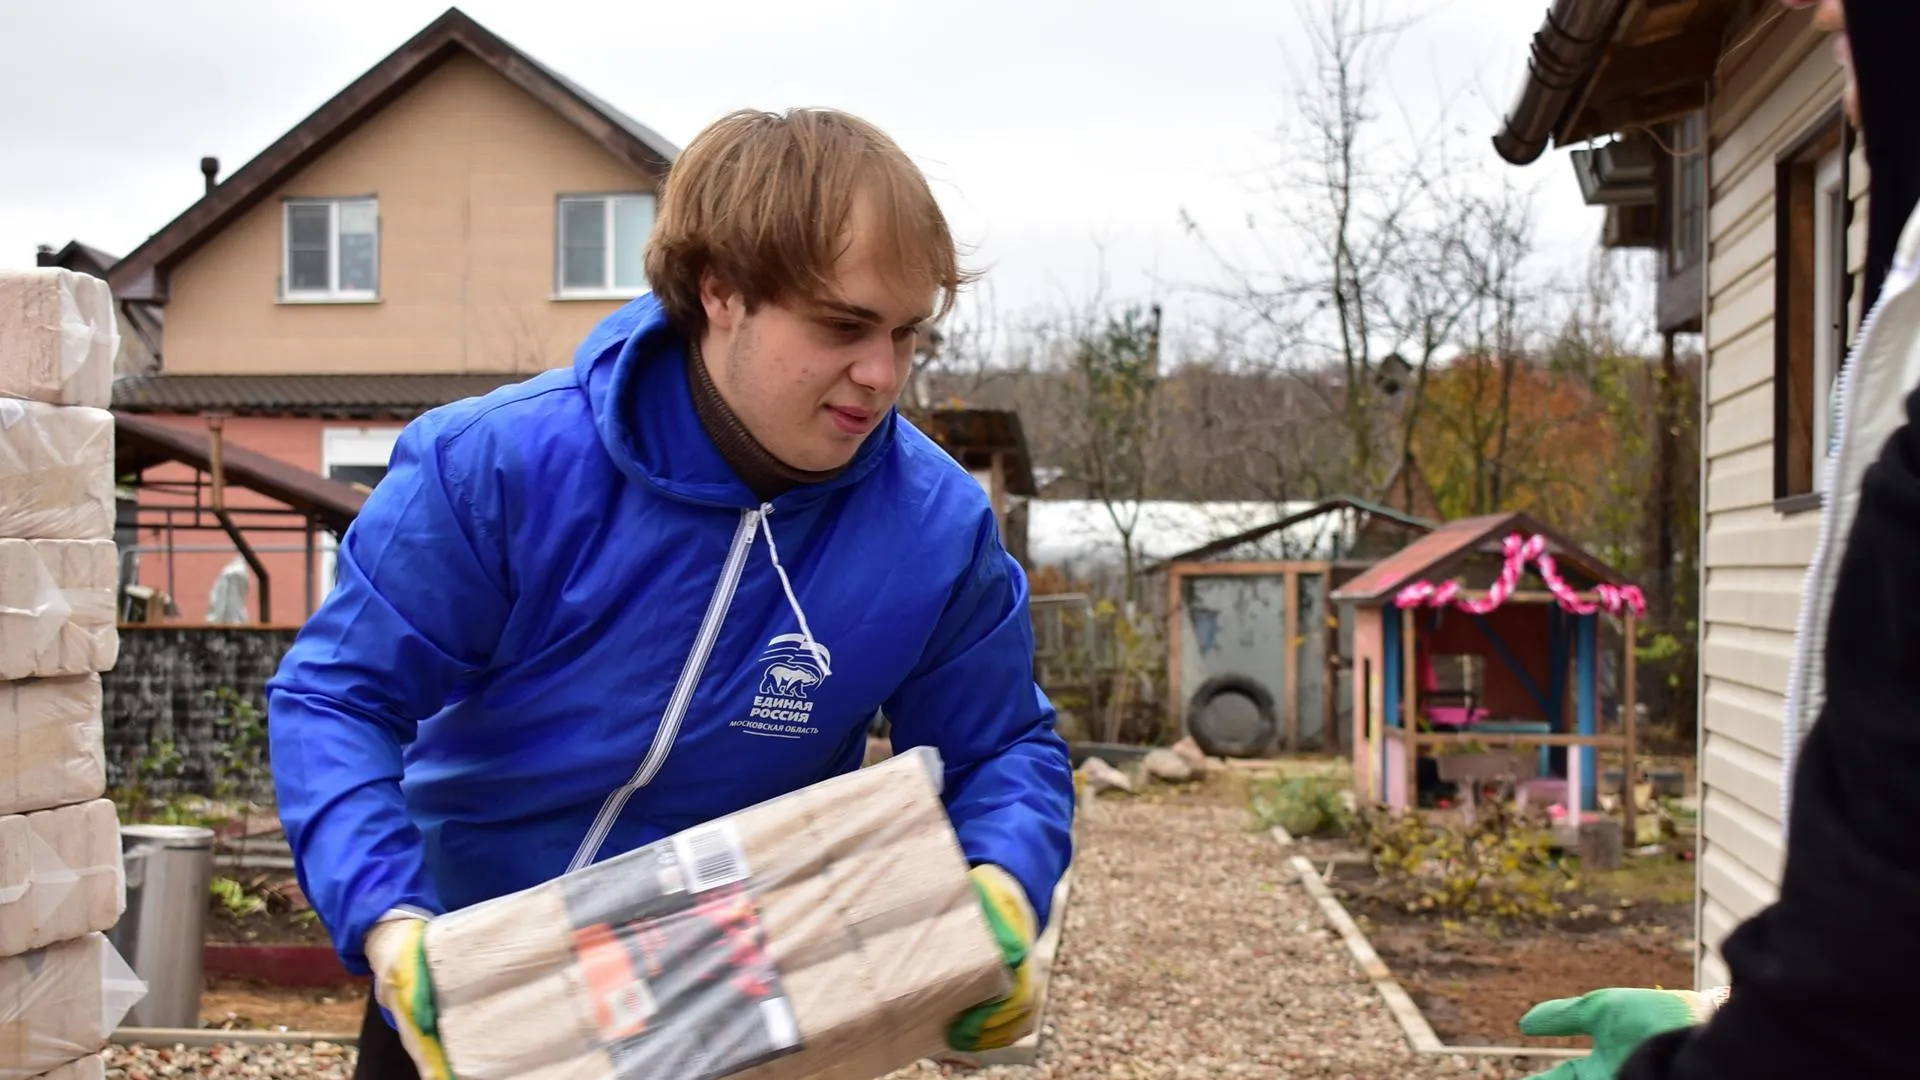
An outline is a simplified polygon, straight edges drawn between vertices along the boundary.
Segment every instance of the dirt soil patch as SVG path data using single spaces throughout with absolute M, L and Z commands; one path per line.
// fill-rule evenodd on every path
M 317 989 L 273 987 L 238 979 L 209 979 L 201 997 L 201 1026 L 222 1029 L 307 1031 L 335 1034 L 358 1033 L 365 1008 L 367 989 L 350 984 L 334 988 Z
M 1569 913 L 1548 923 L 1483 925 L 1406 911 L 1370 896 L 1372 866 L 1348 860 L 1335 867 L 1334 889 L 1443 1042 L 1454 1045 L 1586 1047 L 1590 1039 L 1525 1037 L 1518 1029 L 1519 1018 L 1536 1003 L 1606 987 L 1692 987 L 1694 975 L 1691 947 L 1693 862 L 1669 854 L 1630 861 L 1627 869 L 1589 881 L 1569 901 Z
M 1527 1037 L 1518 1031 L 1518 1018 L 1538 1002 L 1610 986 L 1692 986 L 1693 961 L 1670 940 L 1636 939 L 1610 932 L 1580 934 L 1554 930 L 1497 938 L 1467 934 L 1448 935 L 1430 928 L 1401 926 L 1371 932 L 1371 941 L 1443 1041 L 1451 1045 L 1587 1046 L 1589 1039 Z

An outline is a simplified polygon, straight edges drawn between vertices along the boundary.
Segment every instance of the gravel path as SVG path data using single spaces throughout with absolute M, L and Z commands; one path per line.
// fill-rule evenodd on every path
M 1292 881 L 1280 853 L 1235 800 L 1218 794 L 1154 795 L 1125 800 L 1103 799 L 1085 810 L 1066 929 L 1054 978 L 1040 1065 L 971 1071 L 980 1080 L 1210 1080 L 1217 1077 L 1378 1080 L 1424 1080 L 1443 1077 L 1513 1080 L 1528 1073 L 1511 1060 L 1414 1055 L 1399 1028 L 1302 889 Z M 187 1076 L 346 1080 L 352 1053 L 338 1048 L 231 1049 L 171 1051 L 171 1062 L 155 1062 L 153 1051 L 115 1051 L 109 1076 L 126 1080 Z M 922 1064 L 887 1080 L 926 1080 L 963 1071 Z
M 350 1080 L 355 1053 L 351 1048 L 325 1044 L 310 1046 L 248 1046 L 238 1045 L 202 1048 L 109 1047 L 107 1057 L 109 1080 L 159 1080 L 178 1077 L 241 1078 L 259 1080 Z

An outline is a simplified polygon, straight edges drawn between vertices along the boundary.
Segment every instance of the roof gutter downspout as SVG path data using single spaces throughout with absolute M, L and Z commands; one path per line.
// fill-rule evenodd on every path
M 1556 125 L 1609 42 L 1628 0 L 1554 0 L 1541 29 L 1533 37 L 1528 77 L 1502 131 L 1493 140 L 1496 151 L 1509 163 L 1520 166 L 1531 164 L 1546 150 Z

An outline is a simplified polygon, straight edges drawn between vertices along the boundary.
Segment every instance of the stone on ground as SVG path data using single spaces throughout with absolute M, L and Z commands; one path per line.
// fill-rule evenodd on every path
M 1186 783 L 1194 778 L 1196 770 L 1186 759 L 1172 749 L 1161 748 L 1150 751 L 1143 760 L 1143 767 L 1147 774 L 1157 780 L 1169 783 Z
M 1097 794 L 1103 791 L 1112 790 L 1133 793 L 1135 789 L 1132 779 L 1125 773 L 1099 757 L 1089 757 L 1078 770 L 1085 780 L 1088 790 L 1092 793 Z
M 1208 774 L 1222 770 L 1226 767 L 1224 762 L 1210 757 L 1202 750 L 1194 739 L 1189 736 L 1174 744 L 1171 749 L 1192 767 L 1195 772 L 1202 774 Z

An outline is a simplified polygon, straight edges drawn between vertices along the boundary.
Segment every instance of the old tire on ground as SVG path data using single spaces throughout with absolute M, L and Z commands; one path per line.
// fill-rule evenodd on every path
M 1272 746 L 1279 731 L 1273 695 L 1260 680 L 1237 674 L 1224 674 L 1208 679 L 1193 695 L 1187 710 L 1186 728 L 1202 751 L 1210 756 L 1243 758 L 1261 756 Z

